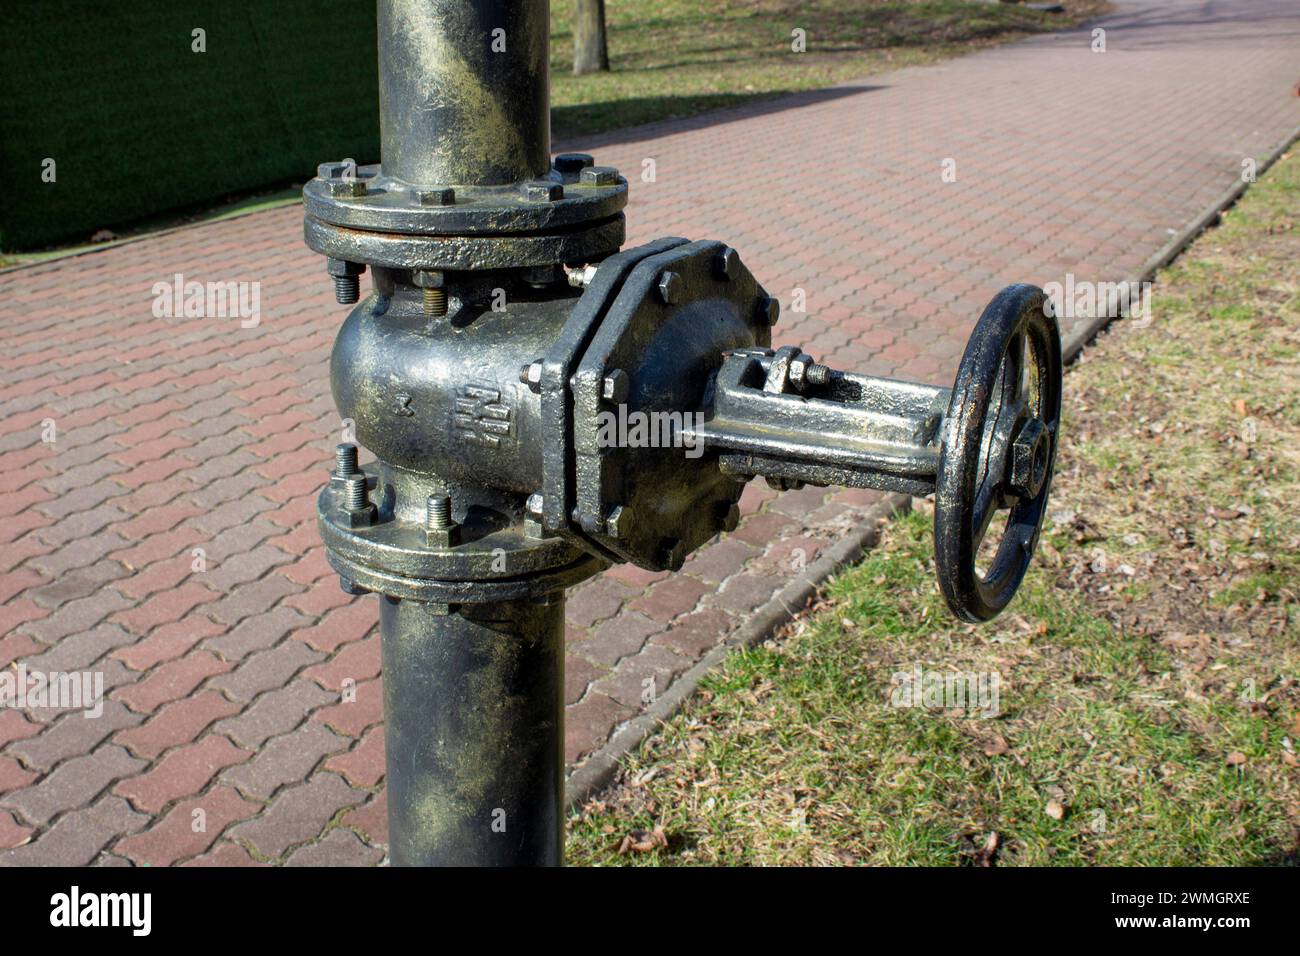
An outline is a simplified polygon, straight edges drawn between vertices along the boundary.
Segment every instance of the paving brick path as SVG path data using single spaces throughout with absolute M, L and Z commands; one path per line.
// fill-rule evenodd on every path
M 107 698 L 101 718 L 29 709 L 0 709 L 0 864 L 378 863 L 385 843 L 380 665 L 374 598 L 349 599 L 326 567 L 312 512 L 339 426 L 327 385 L 327 358 L 342 311 L 332 303 L 320 260 L 300 244 L 300 209 L 287 207 L 0 276 L 0 666 L 102 673 Z M 647 157 L 656 160 L 656 182 L 634 182 L 628 216 L 633 243 L 664 234 L 729 240 L 787 308 L 778 335 L 848 368 L 946 382 L 982 304 L 1007 281 L 1125 278 L 1236 181 L 1244 158 L 1266 156 L 1300 124 L 1300 8 L 1288 0 L 1238 0 L 1234 3 L 1124 3 L 1105 26 L 1107 52 L 1091 53 L 1089 30 L 1069 32 L 839 88 L 584 142 L 635 178 Z M 745 523 L 669 577 L 621 567 L 573 592 L 569 604 L 568 759 L 578 765 L 639 707 L 642 676 L 655 675 L 661 688 L 715 645 L 862 514 L 872 495 L 814 488 L 778 497 L 755 483 L 744 496 Z M 236 320 L 155 318 L 152 287 L 178 273 L 197 280 L 261 281 L 261 325 L 244 330 Z M 941 162 L 955 159 L 957 182 L 942 182 Z M 790 309 L 797 288 L 806 294 L 807 312 Z M 47 420 L 58 430 L 55 444 L 41 441 Z M 340 695 L 354 681 L 355 702 Z

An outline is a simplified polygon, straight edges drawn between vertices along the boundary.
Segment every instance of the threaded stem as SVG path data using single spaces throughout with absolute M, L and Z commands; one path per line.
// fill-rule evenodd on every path
M 423 291 L 424 310 L 427 315 L 436 317 L 447 315 L 447 300 L 445 288 L 425 287 Z
M 357 474 L 348 478 L 345 483 L 346 499 L 346 507 L 353 512 L 365 509 L 369 505 L 365 475 Z
M 356 444 L 342 443 L 336 446 L 336 475 L 342 478 L 346 478 L 356 474 L 358 465 L 358 452 Z
M 355 304 L 359 299 L 359 290 L 360 286 L 359 277 L 355 275 L 333 276 L 336 297 L 336 301 L 340 304 Z
M 451 500 L 449 496 L 443 495 L 430 495 L 427 499 L 427 530 L 445 530 L 451 527 L 452 523 L 451 512 Z

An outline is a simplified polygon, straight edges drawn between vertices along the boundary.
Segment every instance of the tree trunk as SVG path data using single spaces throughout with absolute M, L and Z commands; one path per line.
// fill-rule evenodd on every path
M 575 0 L 574 29 L 574 75 L 580 75 L 610 70 L 607 48 L 604 0 Z

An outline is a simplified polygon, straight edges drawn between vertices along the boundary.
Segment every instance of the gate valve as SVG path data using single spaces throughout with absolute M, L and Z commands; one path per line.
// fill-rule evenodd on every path
M 1022 579 L 1045 513 L 1059 429 L 1061 362 L 1058 330 L 1037 287 L 1014 285 L 996 296 L 978 321 L 951 389 L 833 370 L 793 346 L 771 347 L 779 305 L 726 243 L 669 237 L 622 251 L 628 181 L 583 152 L 550 156 L 547 93 L 549 10 L 544 0 L 378 0 L 381 164 L 326 163 L 304 188 L 305 242 L 324 257 L 339 302 L 354 305 L 338 332 L 329 364 L 334 399 L 375 462 L 362 466 L 352 443 L 339 446 L 334 473 L 318 499 L 318 518 L 329 561 L 348 592 L 380 594 L 391 860 L 397 864 L 559 863 L 564 817 L 563 710 L 564 590 L 620 561 L 670 571 L 717 534 L 735 529 L 744 482 L 761 475 L 778 487 L 836 484 L 933 495 L 939 584 L 952 611 L 967 620 L 987 620 L 1007 605 Z M 1000 540 L 981 571 L 981 546 L 1000 512 L 1007 514 Z

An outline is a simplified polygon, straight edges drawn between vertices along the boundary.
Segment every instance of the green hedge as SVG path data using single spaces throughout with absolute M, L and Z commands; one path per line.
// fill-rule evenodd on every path
M 191 0 L 83 1 L 71 0 L 7 0 L 0 30 L 0 76 L 3 80 L 0 158 L 11 179 L 0 204 L 0 248 L 15 250 L 68 241 L 84 241 L 98 229 L 311 176 L 318 162 L 349 156 L 366 163 L 378 160 L 376 29 L 373 3 L 341 0 Z M 206 30 L 206 52 L 192 52 L 194 28 Z M 41 181 L 45 158 L 56 160 L 56 182 Z

